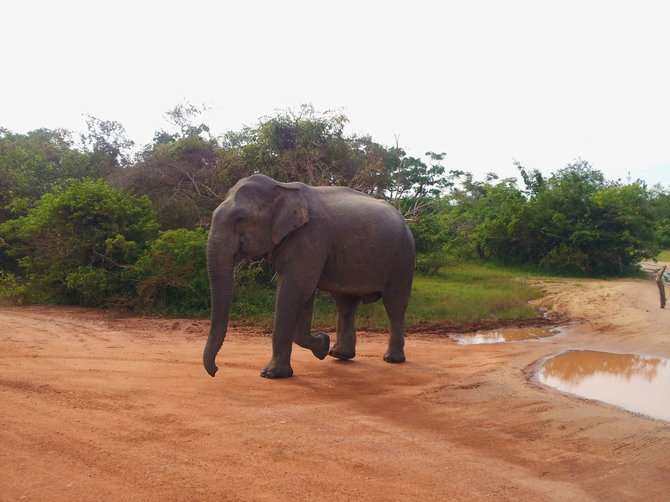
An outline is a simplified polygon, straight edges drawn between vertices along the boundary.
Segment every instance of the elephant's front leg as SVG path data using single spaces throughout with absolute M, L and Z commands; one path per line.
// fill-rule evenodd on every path
M 278 286 L 274 317 L 274 324 L 272 338 L 272 358 L 266 367 L 261 370 L 261 376 L 268 378 L 286 378 L 294 375 L 290 362 L 293 340 L 303 316 L 306 302 L 313 301 L 312 292 L 306 293 L 305 286 L 296 281 L 282 277 Z

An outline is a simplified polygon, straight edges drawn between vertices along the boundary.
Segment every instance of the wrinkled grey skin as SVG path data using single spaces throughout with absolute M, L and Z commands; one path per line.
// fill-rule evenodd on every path
M 313 187 L 300 183 L 281 183 L 262 175 L 253 175 L 238 182 L 213 214 L 207 250 L 207 259 L 211 290 L 212 310 L 210 333 L 204 350 L 203 361 L 206 371 L 213 377 L 217 370 L 215 358 L 225 339 L 232 294 L 233 268 L 243 258 L 266 257 L 279 275 L 272 340 L 272 358 L 260 375 L 269 378 L 291 377 L 293 373 L 290 363 L 292 343 L 311 350 L 317 358 L 324 359 L 328 355 L 341 359 L 355 358 L 356 337 L 354 323 L 355 310 L 361 301 L 367 303 L 382 299 L 390 321 L 391 331 L 384 361 L 397 363 L 405 361 L 403 324 L 411 290 L 415 258 L 414 240 L 402 216 L 389 204 L 345 187 Z M 331 292 L 337 306 L 336 342 L 331 349 L 328 334 L 310 332 L 316 289 Z

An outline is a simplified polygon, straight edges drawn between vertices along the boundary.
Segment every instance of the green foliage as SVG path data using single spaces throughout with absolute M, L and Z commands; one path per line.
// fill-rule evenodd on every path
M 77 266 L 62 279 L 67 290 L 65 300 L 86 306 L 102 306 L 109 305 L 109 293 L 118 293 L 118 291 L 114 291 L 110 283 L 114 280 L 109 271 L 103 268 L 97 268 L 91 265 Z M 61 299 L 53 297 L 57 301 Z
M 182 138 L 193 137 L 209 136 L 210 128 L 204 123 L 197 124 L 193 121 L 199 119 L 202 114 L 208 110 L 206 106 L 199 107 L 187 102 L 182 104 L 177 104 L 173 109 L 166 112 L 165 115 L 170 123 L 178 132 L 171 134 L 163 130 L 156 132 L 154 139 L 154 144 L 168 143 Z
M 24 283 L 20 277 L 10 272 L 4 270 L 0 270 L 0 304 L 6 303 L 11 304 L 21 304 L 25 295 L 25 287 Z
M 425 205 L 421 214 L 409 221 L 408 225 L 414 237 L 417 256 L 417 263 L 424 258 L 429 262 L 434 261 L 434 257 L 429 257 L 429 255 L 443 254 L 443 247 L 449 237 L 445 233 L 445 229 L 443 223 L 443 214 L 448 208 L 443 200 L 436 199 L 428 201 Z
M 643 185 L 635 183 L 629 185 L 607 184 L 601 174 L 580 161 L 560 171 L 551 177 L 542 191 L 529 201 L 524 216 L 529 253 L 524 262 L 539 263 L 551 270 L 588 274 L 621 274 L 643 258 L 652 256 L 657 250 L 653 233 L 654 222 L 650 212 L 649 193 Z
M 184 229 L 163 231 L 136 264 L 134 272 L 137 278 L 138 303 L 141 309 L 149 312 L 173 315 L 201 315 L 209 310 L 209 285 L 205 257 L 207 234 L 203 229 L 188 230 Z
M 255 324 L 265 326 L 271 326 L 273 318 L 275 303 L 275 289 L 254 284 L 249 284 L 235 289 L 233 300 L 230 313 L 231 319 L 241 320 Z
M 416 271 L 421 274 L 428 276 L 434 275 L 447 263 L 447 258 L 445 254 L 440 252 L 433 252 L 427 253 L 418 254 L 416 258 Z
M 417 199 L 437 196 L 444 188 L 444 168 L 441 164 L 445 154 L 428 153 L 430 160 L 427 164 L 417 158 L 407 157 L 404 151 L 398 147 L 385 147 L 375 142 L 369 136 L 346 135 L 343 130 L 349 119 L 344 114 L 331 111 L 320 113 L 308 105 L 304 105 L 298 110 L 279 111 L 274 116 L 264 117 L 255 127 L 247 127 L 240 131 L 227 133 L 224 137 L 220 153 L 221 175 L 230 186 L 241 177 L 256 173 L 262 173 L 281 181 L 299 181 L 313 185 L 329 185 L 348 186 L 380 198 L 389 199 L 399 208 L 402 202 L 411 207 L 414 201 L 404 200 L 408 198 Z
M 277 283 L 275 271 L 263 260 L 251 262 L 242 262 L 237 265 L 234 274 L 234 293 L 230 312 L 231 318 L 243 320 L 258 324 L 267 324 L 273 315 L 275 303 L 275 292 Z
M 300 181 L 313 185 L 339 185 L 355 187 L 369 193 L 378 190 L 378 183 L 385 177 L 383 172 L 392 161 L 386 150 L 366 137 L 346 136 L 343 129 L 348 120 L 344 114 L 330 111 L 319 113 L 312 106 L 304 105 L 298 110 L 280 111 L 273 115 L 262 119 L 253 127 L 247 127 L 237 132 L 229 132 L 224 137 L 220 159 L 225 168 L 221 174 L 230 186 L 241 177 L 256 173 L 262 173 L 281 181 Z
M 130 150 L 135 143 L 127 138 L 125 128 L 119 122 L 107 120 L 102 120 L 88 115 L 87 122 L 88 134 L 84 135 L 80 138 L 85 150 L 96 165 L 100 166 L 100 168 L 105 176 L 109 175 L 119 167 L 129 165 L 131 160 Z
M 157 218 L 163 229 L 206 227 L 213 211 L 222 200 L 228 187 L 223 185 L 220 179 L 220 166 L 217 159 L 218 148 L 213 141 L 195 135 L 176 138 L 164 143 L 157 143 L 149 147 L 141 154 L 137 163 L 115 174 L 112 184 L 137 195 L 145 195 L 151 198 L 157 213 Z
M 15 257 L 28 279 L 28 294 L 32 300 L 91 305 L 107 305 L 117 302 L 132 291 L 133 285 L 130 270 L 137 259 L 157 233 L 158 228 L 150 202 L 146 197 L 137 197 L 111 188 L 104 180 L 70 181 L 62 187 L 42 196 L 26 215 L 0 224 L 0 237 L 8 244 L 8 253 Z
M 200 316 L 208 314 L 210 306 L 210 296 L 206 262 L 207 233 L 202 227 L 194 230 L 182 229 L 163 231 L 140 258 L 133 269 L 133 277 L 137 284 L 137 297 L 133 307 L 147 313 L 178 316 L 191 315 Z M 234 279 L 234 295 L 230 314 L 232 319 L 260 320 L 270 318 L 274 309 L 274 292 L 276 285 L 273 270 L 264 262 L 242 262 L 236 269 Z
M 506 179 L 494 184 L 495 177 L 491 176 L 484 182 L 475 182 L 469 173 L 453 172 L 452 176 L 459 183 L 441 206 L 439 221 L 442 230 L 439 234 L 443 243 L 442 250 L 452 256 L 462 258 L 494 258 L 501 261 L 513 263 L 518 259 L 514 252 L 518 252 L 520 215 L 526 200 L 513 179 Z
M 303 181 L 311 185 L 344 184 L 349 180 L 338 179 L 343 175 L 342 168 L 347 166 L 337 163 L 342 155 L 349 155 L 343 129 L 348 120 L 343 114 L 334 112 L 317 113 L 312 106 L 303 106 L 296 112 L 290 110 L 277 112 L 274 116 L 264 118 L 254 129 L 248 130 L 250 141 L 246 142 L 244 155 L 248 159 L 251 154 L 256 170 L 281 181 Z
M 602 174 L 582 160 L 565 167 L 545 180 L 538 172 L 528 173 L 521 168 L 523 177 L 530 186 L 525 193 L 518 188 L 513 180 L 474 182 L 469 175 L 463 175 L 462 188 L 454 189 L 440 214 L 441 233 L 433 234 L 446 236 L 443 250 L 455 256 L 497 260 L 504 263 L 538 265 L 547 272 L 594 275 L 613 275 L 626 273 L 642 259 L 652 257 L 657 251 L 658 234 L 660 227 L 653 213 L 652 196 L 643 184 L 637 183 L 625 185 L 606 182 Z
M 276 274 L 272 268 L 263 260 L 257 261 L 241 261 L 236 267 L 234 273 L 234 287 L 248 287 L 256 285 L 269 288 L 273 288 L 277 285 Z
M 98 176 L 99 168 L 86 154 L 76 149 L 68 131 L 40 129 L 24 134 L 15 134 L 0 128 L 0 222 L 25 213 L 30 204 L 52 188 L 57 183 L 64 179 Z
M 526 187 L 526 194 L 532 197 L 537 195 L 545 186 L 545 181 L 544 177 L 538 169 L 528 170 L 522 166 L 519 162 L 515 160 L 514 164 L 517 168 Z
M 660 247 L 666 249 L 670 249 L 670 193 L 661 186 L 657 185 L 650 190 L 651 200 L 650 207 L 652 218 L 654 222 L 654 229 L 655 239 Z

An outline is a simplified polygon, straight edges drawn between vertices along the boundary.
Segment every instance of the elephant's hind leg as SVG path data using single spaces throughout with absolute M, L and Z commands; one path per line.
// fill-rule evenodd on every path
M 411 277 L 409 281 L 404 280 L 400 280 L 390 286 L 383 296 L 382 300 L 390 322 L 390 333 L 387 351 L 384 356 L 384 361 L 391 363 L 400 363 L 405 361 L 404 346 L 404 324 L 406 311 L 409 303 L 409 299 L 411 291 Z
M 329 354 L 330 338 L 325 332 L 310 333 L 311 329 L 313 309 L 316 293 L 311 296 L 311 298 L 305 304 L 300 314 L 293 340 L 298 346 L 311 350 L 317 358 L 322 360 Z
M 354 296 L 338 295 L 334 295 L 337 309 L 337 315 L 336 332 L 337 336 L 336 343 L 330 351 L 328 355 L 344 360 L 355 358 L 356 335 L 355 328 L 355 315 L 357 307 L 360 302 L 360 298 Z

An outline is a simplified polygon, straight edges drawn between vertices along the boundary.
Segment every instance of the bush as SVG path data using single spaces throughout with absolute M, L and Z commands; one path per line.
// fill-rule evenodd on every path
M 434 253 L 418 254 L 416 260 L 416 271 L 424 275 L 429 276 L 435 275 L 439 270 L 442 267 L 447 263 L 447 259 L 445 254 L 438 252 L 432 252 Z
M 89 265 L 78 267 L 65 276 L 65 284 L 69 291 L 71 296 L 75 298 L 74 302 L 86 306 L 96 306 L 105 304 L 105 294 L 109 289 L 108 278 L 109 274 L 104 268 L 95 268 Z
M 14 274 L 8 271 L 0 270 L 0 303 L 21 304 L 24 302 L 25 296 L 25 286 L 22 280 Z
M 42 196 L 26 215 L 0 224 L 0 238 L 5 241 L 7 253 L 16 259 L 26 278 L 26 296 L 33 301 L 105 306 L 116 303 L 133 292 L 134 286 L 130 272 L 138 258 L 157 234 L 158 228 L 150 201 L 145 197 L 137 197 L 111 187 L 103 180 L 93 180 L 68 181 L 63 187 Z
M 206 254 L 207 232 L 200 228 L 195 230 L 179 229 L 162 232 L 157 240 L 153 242 L 149 250 L 139 259 L 135 268 L 137 279 L 138 306 L 143 310 L 172 315 L 201 315 L 209 310 L 209 285 L 206 266 Z

